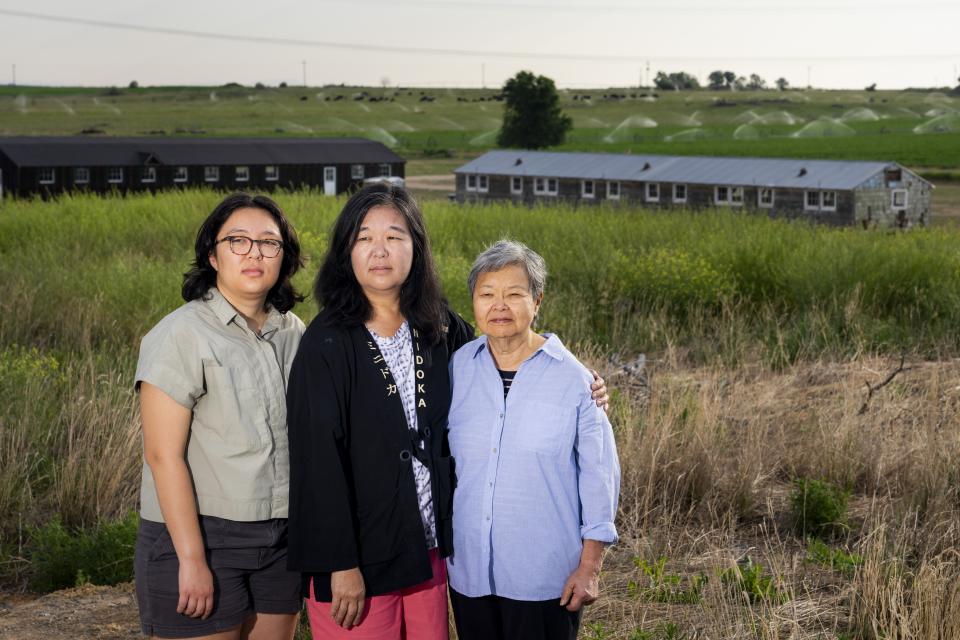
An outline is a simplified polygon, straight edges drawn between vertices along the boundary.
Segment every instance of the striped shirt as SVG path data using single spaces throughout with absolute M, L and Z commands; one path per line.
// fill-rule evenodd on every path
M 508 394 L 513 381 L 517 371 L 507 371 L 499 369 L 498 368 L 498 372 L 502 381 L 504 394 L 504 399 Z

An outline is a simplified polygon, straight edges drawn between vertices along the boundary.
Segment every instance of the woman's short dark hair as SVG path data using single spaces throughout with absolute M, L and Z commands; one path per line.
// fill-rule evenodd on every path
M 217 236 L 223 225 L 235 211 L 245 208 L 259 209 L 270 215 L 278 225 L 283 243 L 282 260 L 277 281 L 267 294 L 266 302 L 282 313 L 289 311 L 295 303 L 305 299 L 293 287 L 291 278 L 303 265 L 300 245 L 294 229 L 277 203 L 267 196 L 249 194 L 240 192 L 229 195 L 220 202 L 202 224 L 198 232 L 195 244 L 195 259 L 189 271 L 184 274 L 182 296 L 184 300 L 189 301 L 203 298 L 216 283 L 217 272 L 210 263 L 209 257 L 215 250 Z
M 351 254 L 362 223 L 371 208 L 385 206 L 395 209 L 404 220 L 412 238 L 413 252 L 411 269 L 400 291 L 400 310 L 410 325 L 425 335 L 430 344 L 436 344 L 442 337 L 442 327 L 446 320 L 446 303 L 442 296 L 439 279 L 430 248 L 422 215 L 414 198 L 403 188 L 381 183 L 363 187 L 349 199 L 333 225 L 329 246 L 316 280 L 314 294 L 321 308 L 331 321 L 350 325 L 361 324 L 371 318 L 372 308 L 353 271 Z

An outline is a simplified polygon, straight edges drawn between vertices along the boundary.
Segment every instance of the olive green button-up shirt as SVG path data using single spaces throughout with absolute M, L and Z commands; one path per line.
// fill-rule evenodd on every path
M 191 301 L 162 319 L 142 340 L 136 375 L 137 388 L 142 381 L 155 386 L 193 412 L 185 455 L 192 476 L 199 514 L 239 521 L 253 521 L 288 517 L 289 467 L 285 395 L 288 376 L 305 325 L 292 311 L 282 314 L 273 309 L 258 336 L 215 287 L 202 300 Z M 144 462 L 140 496 L 142 518 L 163 523 L 154 480 L 149 466 Z

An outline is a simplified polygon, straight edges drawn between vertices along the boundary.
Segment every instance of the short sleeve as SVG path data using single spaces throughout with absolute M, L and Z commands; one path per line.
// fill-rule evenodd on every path
M 142 382 L 146 382 L 158 388 L 179 404 L 192 410 L 197 401 L 205 392 L 202 360 L 198 353 L 198 337 L 186 322 L 178 322 L 173 316 L 167 316 L 142 339 L 135 378 L 135 388 L 138 392 Z

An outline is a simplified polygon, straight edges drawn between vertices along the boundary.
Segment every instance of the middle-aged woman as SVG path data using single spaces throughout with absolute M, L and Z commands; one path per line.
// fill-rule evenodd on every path
M 532 327 L 542 300 L 547 269 L 542 258 L 521 243 L 503 240 L 492 245 L 476 259 L 468 279 L 477 326 L 484 335 L 461 348 L 452 358 L 453 393 L 449 417 L 449 443 L 456 465 L 457 486 L 453 508 L 454 555 L 448 560 L 451 599 L 459 640 L 575 640 L 582 606 L 596 599 L 603 548 L 616 540 L 615 516 L 618 502 L 620 471 L 612 429 L 606 414 L 591 401 L 590 374 L 553 334 L 538 334 Z
M 402 189 L 377 183 L 352 195 L 334 224 L 330 245 L 316 281 L 315 296 L 323 309 L 306 330 L 292 369 L 287 401 L 291 462 L 289 568 L 303 573 L 303 592 L 314 638 L 347 638 L 445 640 L 448 634 L 445 558 L 451 549 L 452 467 L 444 431 L 450 397 L 448 354 L 473 337 L 473 329 L 449 309 L 443 299 L 421 215 L 413 199 Z
M 280 208 L 270 198 L 239 193 L 227 196 L 204 221 L 196 237 L 194 265 L 184 276 L 182 295 L 187 303 L 161 320 L 142 340 L 135 380 L 140 394 L 144 452 L 141 492 L 141 521 L 135 549 L 136 589 L 143 633 L 151 637 L 273 640 L 293 637 L 301 604 L 299 575 L 286 569 L 286 527 L 289 473 L 284 388 L 304 326 L 290 310 L 300 298 L 290 280 L 302 263 L 297 237 Z

